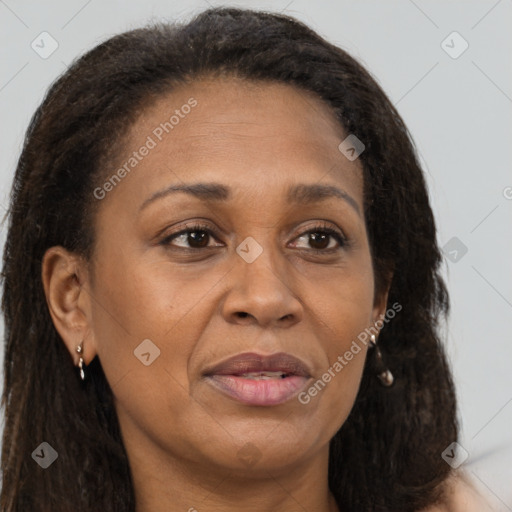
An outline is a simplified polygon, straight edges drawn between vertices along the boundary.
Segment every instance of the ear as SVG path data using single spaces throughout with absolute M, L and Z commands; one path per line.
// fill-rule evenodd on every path
M 56 246 L 47 250 L 42 260 L 42 280 L 49 311 L 54 325 L 70 353 L 75 365 L 78 365 L 80 355 L 76 350 L 77 346 L 84 340 L 82 356 L 86 365 L 96 356 L 97 352 L 91 320 L 91 295 L 85 288 L 85 284 L 89 288 L 89 274 L 86 262 L 82 258 L 60 246 Z

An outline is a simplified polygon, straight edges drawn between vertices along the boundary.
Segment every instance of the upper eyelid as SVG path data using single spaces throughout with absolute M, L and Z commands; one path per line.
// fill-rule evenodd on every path
M 168 238 L 168 236 L 174 236 L 188 232 L 192 231 L 197 230 L 207 231 L 215 235 L 223 231 L 211 226 L 203 221 L 192 221 L 188 226 L 186 225 L 182 228 L 175 232 L 165 236 L 164 238 Z M 316 220 L 314 224 L 306 228 L 302 228 L 298 235 L 306 234 L 312 230 L 317 229 L 324 229 L 328 230 L 330 229 L 337 232 L 342 236 L 346 238 L 344 230 L 336 226 L 334 226 L 332 221 Z

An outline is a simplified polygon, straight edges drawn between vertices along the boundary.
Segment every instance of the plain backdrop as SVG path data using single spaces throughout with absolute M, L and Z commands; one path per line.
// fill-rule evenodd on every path
M 444 269 L 453 308 L 444 334 L 457 385 L 463 430 L 460 443 L 468 455 L 464 465 L 475 482 L 489 493 L 495 511 L 512 511 L 512 347 L 509 323 L 512 317 L 512 222 L 512 58 L 512 0 L 471 1 L 381 0 L 310 1 L 301 0 L 226 2 L 221 4 L 212 0 L 182 1 L 47 0 L 39 3 L 22 0 L 0 0 L 1 73 L 0 82 L 0 202 L 3 214 L 7 206 L 13 173 L 29 120 L 51 82 L 78 56 L 113 34 L 159 19 L 187 19 L 209 6 L 228 5 L 285 12 L 305 22 L 335 44 L 342 46 L 367 67 L 393 101 L 413 135 L 427 178 L 432 204 L 437 221 L 439 241 L 446 255 Z M 2 249 L 5 241 L 5 224 L 0 232 Z

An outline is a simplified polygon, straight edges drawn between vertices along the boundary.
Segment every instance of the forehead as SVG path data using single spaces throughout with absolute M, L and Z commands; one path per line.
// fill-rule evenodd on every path
M 287 84 L 264 81 L 249 81 L 237 78 L 210 78 L 201 79 L 162 95 L 143 111 L 130 130 L 123 148 L 111 172 L 124 165 L 128 171 L 120 186 L 116 186 L 115 195 L 131 193 L 147 197 L 157 189 L 173 183 L 219 181 L 228 183 L 234 188 L 250 190 L 252 194 L 268 194 L 269 189 L 275 190 L 293 183 L 339 184 L 356 196 L 362 199 L 362 176 L 359 160 L 349 161 L 337 148 L 347 135 L 328 105 L 312 93 Z M 144 157 L 132 156 L 145 146 Z

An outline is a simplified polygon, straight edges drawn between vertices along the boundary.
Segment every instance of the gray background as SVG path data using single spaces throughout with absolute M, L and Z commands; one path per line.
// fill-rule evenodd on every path
M 461 444 L 470 455 L 463 465 L 478 486 L 489 493 L 494 510 L 512 511 L 512 379 L 510 372 L 512 349 L 509 323 L 512 311 L 512 283 L 510 265 L 512 258 L 512 175 L 510 171 L 512 139 L 512 0 L 466 1 L 326 1 L 285 0 L 281 1 L 227 2 L 222 5 L 234 5 L 285 12 L 300 19 L 360 60 L 373 74 L 399 110 L 412 133 L 425 169 L 439 231 L 439 240 L 446 253 L 444 271 L 451 295 L 452 312 L 444 333 L 458 388 L 462 426 Z M 144 1 L 54 0 L 36 3 L 20 0 L 0 0 L 1 67 L 0 88 L 0 202 L 4 213 L 15 166 L 29 119 L 48 87 L 74 58 L 115 33 L 161 18 L 186 18 L 217 2 L 148 0 Z M 44 60 L 30 45 L 45 30 L 59 43 L 56 51 Z M 0 232 L 2 248 L 5 240 L 5 225 Z M 459 56 L 466 43 L 470 46 Z

